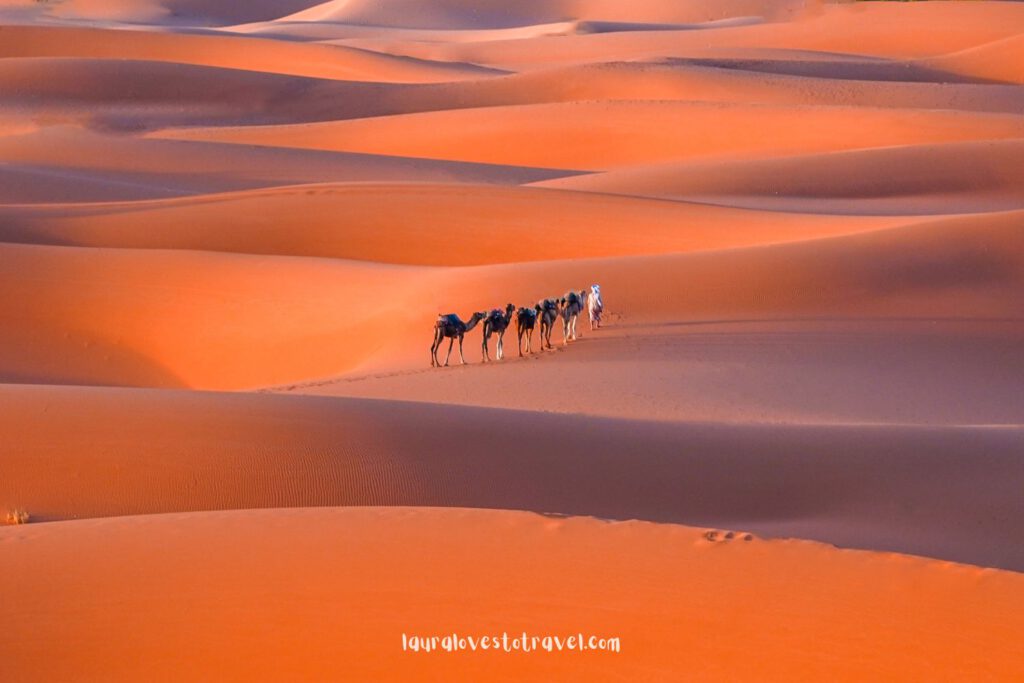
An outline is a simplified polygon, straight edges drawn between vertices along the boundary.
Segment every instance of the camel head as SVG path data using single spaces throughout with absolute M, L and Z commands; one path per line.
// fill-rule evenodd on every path
M 487 316 L 487 312 L 475 312 L 466 324 L 465 329 L 466 333 L 471 330 L 483 319 Z

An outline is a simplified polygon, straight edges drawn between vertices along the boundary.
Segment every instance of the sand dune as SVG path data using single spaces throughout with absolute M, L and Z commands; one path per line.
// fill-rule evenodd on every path
M 143 60 L 33 57 L 29 58 L 9 57 L 0 61 L 0 97 L 9 107 L 25 116 L 54 120 L 67 119 L 85 121 L 94 126 L 129 131 L 175 125 L 276 123 L 300 120 L 332 120 L 344 113 L 337 101 L 381 96 L 384 84 L 317 79 L 224 68 Z M 355 108 L 351 115 L 362 116 L 375 113 L 371 104 Z
M 1020 672 L 1013 637 L 1020 627 L 1022 580 L 1016 575 L 892 556 L 842 552 L 807 542 L 707 541 L 699 529 L 466 510 L 358 510 L 316 509 L 139 517 L 38 526 L 27 531 L 0 529 L 0 540 L 13 551 L 0 555 L 3 605 L 23 625 L 4 642 L 5 671 L 24 681 L 92 675 L 123 680 L 150 676 L 150 662 L 175 661 L 174 676 L 254 679 L 287 677 L 404 680 L 411 678 L 470 679 L 487 670 L 491 680 L 584 677 L 594 681 L 643 676 L 652 671 L 699 671 L 704 679 L 764 678 L 854 680 L 884 676 L 967 676 L 983 671 L 992 678 L 1010 680 Z M 464 635 L 580 632 L 620 638 L 621 653 L 401 652 L 402 635 L 450 634 L 453 629 Z M 47 656 L 46 639 L 56 632 L 62 636 L 62 657 Z M 85 547 L 93 550 L 91 563 L 81 563 L 76 552 Z M 963 634 L 951 643 L 944 634 L 954 629 Z M 609 591 L 609 586 L 633 585 L 630 591 Z M 30 569 L 36 565 L 54 568 L 44 574 Z
M 0 0 L 0 524 L 0 598 L 0 680 L 320 679 L 469 680 L 1020 680 L 1021 549 L 1024 344 L 1024 90 L 1020 2 L 808 2 L 793 0 L 327 0 Z M 519 359 L 511 330 L 503 362 L 481 364 L 481 327 L 465 338 L 466 367 L 429 368 L 428 347 L 437 315 L 525 305 L 597 282 L 604 288 L 607 325 L 567 345 Z M 622 654 L 401 653 L 400 633 L 526 631 L 620 635 Z
M 436 402 L 467 405 L 645 420 L 819 424 L 966 425 L 1019 425 L 1024 414 L 1024 398 L 1018 388 L 1024 380 L 1024 365 L 1018 353 L 1024 338 L 1024 320 L 1017 318 L 832 318 L 812 315 L 794 319 L 684 319 L 655 323 L 633 322 L 628 314 L 611 314 L 612 326 L 594 332 L 584 329 L 580 340 L 563 349 L 560 328 L 552 335 L 558 351 L 518 356 L 514 334 L 507 335 L 507 361 L 482 368 L 463 367 L 439 373 L 425 367 L 403 371 L 358 372 L 346 377 L 294 384 L 276 389 L 295 393 Z M 479 335 L 471 334 L 467 357 L 473 364 L 481 361 Z M 959 388 L 955 394 L 943 390 L 951 383 Z M 543 386 L 559 387 L 556 391 L 536 391 Z M 541 351 L 535 334 L 533 349 Z
M 763 0 L 727 0 L 710 7 L 706 3 L 689 0 L 669 3 L 662 0 L 641 0 L 625 10 L 618 3 L 607 0 L 526 0 L 513 6 L 494 0 L 468 3 L 463 0 L 438 0 L 429 4 L 410 0 L 397 0 L 386 5 L 366 0 L 329 0 L 324 3 L 286 17 L 284 21 L 334 22 L 381 26 L 452 29 L 471 29 L 513 27 L 572 19 L 584 19 L 644 23 L 703 22 L 733 17 L 776 16 L 794 12 L 804 4 L 793 0 L 782 2 L 767 2 Z
M 491 107 L 482 110 L 468 109 L 311 124 L 169 130 L 155 135 L 165 138 L 215 141 L 581 170 L 599 170 L 662 161 L 747 155 L 776 156 L 902 144 L 1024 137 L 1024 117 L 1019 116 L 938 111 L 901 111 L 824 107 L 795 107 L 725 103 L 653 102 L 578 102 L 523 106 Z M 797 129 L 790 124 L 795 116 L 805 123 Z
M 428 29 L 399 26 L 383 27 L 371 25 L 325 21 L 306 20 L 299 16 L 290 15 L 281 19 L 236 25 L 224 29 L 233 32 L 258 35 L 266 37 L 322 42 L 351 39 L 379 37 L 383 29 L 390 38 L 400 38 L 405 41 L 466 42 L 472 43 L 499 40 L 523 39 L 551 35 L 564 35 L 577 31 L 582 22 L 571 20 L 537 23 L 500 28 L 484 28 L 472 29 L 442 28 Z M 311 17 L 314 11 L 328 13 L 332 8 L 329 4 L 299 14 Z M 335 4 L 334 9 L 341 10 Z
M 470 312 L 500 306 L 503 302 L 526 303 L 596 281 L 615 296 L 613 310 L 625 313 L 632 324 L 718 320 L 728 321 L 791 318 L 1006 318 L 1019 321 L 1023 314 L 1020 303 L 1022 246 L 1018 236 L 1019 214 L 1015 213 L 943 219 L 915 226 L 771 246 L 706 251 L 662 256 L 500 265 L 462 269 L 435 281 L 422 297 L 440 311 Z M 362 374 L 423 366 L 423 350 L 406 339 L 387 339 L 377 356 L 365 359 L 353 372 Z
M 181 249 L 338 258 L 398 264 L 456 266 L 681 252 L 768 244 L 888 228 L 906 224 L 906 217 L 839 217 L 747 211 L 701 205 L 523 187 L 472 186 L 467 184 L 405 183 L 362 183 L 275 188 L 159 201 L 66 205 L 0 205 L 0 239 L 7 242 L 118 248 Z
M 413 279 L 416 270 L 383 265 L 189 252 L 78 249 L 3 245 L 2 276 L 7 296 L 1 305 L 5 319 L 14 321 L 0 332 L 4 357 L 2 375 L 6 381 L 193 387 L 240 387 L 344 371 L 380 345 L 375 337 L 359 333 L 362 327 L 378 328 L 393 320 L 423 278 Z M 377 305 L 368 309 L 357 294 L 367 288 L 376 293 Z
M 567 174 L 563 171 L 524 168 L 506 165 L 479 164 L 309 150 L 257 147 L 216 143 L 148 139 L 60 124 L 0 138 L 0 168 L 10 182 L 0 187 L 0 201 L 11 204 L 122 201 L 206 194 L 320 182 L 452 182 L 512 184 L 535 182 Z
M 73 26 L 44 26 L 9 25 L 2 27 L 3 40 L 0 44 L 0 57 L 36 57 L 150 60 L 320 78 L 382 82 L 441 82 L 478 77 L 489 72 L 476 66 L 435 63 L 408 57 L 387 55 L 355 48 L 268 40 L 225 33 L 214 35 L 119 30 Z
M 816 316 L 978 317 L 1020 317 L 1024 247 L 1018 237 L 1018 213 L 966 218 L 789 244 L 642 257 L 540 262 L 435 270 L 358 263 L 198 252 L 1 245 L 5 297 L 0 312 L 17 323 L 3 328 L 2 376 L 6 381 L 235 388 L 285 383 L 361 369 L 424 367 L 428 333 L 438 312 L 488 310 L 507 301 L 526 303 L 597 280 L 616 293 L 616 306 L 639 322 L 687 319 Z M 376 292 L 371 306 L 363 300 L 365 291 Z M 384 330 L 384 334 L 359 334 L 366 329 Z M 409 300 L 420 302 L 412 312 Z
M 963 50 L 931 59 L 929 63 L 938 68 L 964 75 L 1018 84 L 1024 83 L 1024 74 L 1019 67 L 1024 55 L 1024 37 L 1016 35 L 977 46 L 970 47 Z
M 1021 428 L 771 426 L 659 423 L 489 409 L 333 398 L 106 389 L 7 386 L 2 389 L 4 430 L 11 447 L 0 497 L 44 520 L 177 511 L 315 505 L 415 505 L 504 508 L 747 529 L 766 535 L 797 535 L 847 546 L 893 550 L 1019 570 L 1024 564 L 1020 546 L 1000 541 L 1013 535 L 1023 474 L 1017 458 L 1022 442 Z M 528 433 L 535 448 L 525 448 L 508 434 Z M 453 448 L 452 443 L 473 443 L 474 449 Z
M 705 48 L 750 48 L 795 49 L 897 59 L 914 59 L 936 57 L 1014 36 L 1024 17 L 1024 9 L 1016 2 L 986 2 L 982 11 L 968 3 L 887 3 L 868 8 L 857 3 L 814 5 L 794 21 L 718 27 L 697 31 L 633 31 L 591 34 L 579 34 L 472 43 L 403 41 L 400 35 L 380 34 L 374 37 L 350 39 L 346 44 L 433 60 L 466 62 L 504 68 L 533 68 L 561 64 L 642 59 L 653 57 L 685 57 Z M 640 16 L 630 5 L 618 7 L 621 15 Z M 705 17 L 717 6 L 704 3 Z
M 867 213 L 948 214 L 1016 209 L 1024 207 L 1024 189 L 1019 170 L 1024 162 L 1024 139 L 928 145 L 912 145 L 780 158 L 702 163 L 676 163 L 545 181 L 540 186 L 629 195 L 693 200 L 774 210 Z
M 0 99 L 23 117 L 84 121 L 93 126 L 132 132 L 163 127 L 193 125 L 245 125 L 339 120 L 443 110 L 586 100 L 692 100 L 790 105 L 816 105 L 928 109 L 1014 113 L 1024 110 L 1024 96 L 1017 87 L 986 84 L 848 80 L 837 76 L 865 63 L 844 58 L 812 59 L 803 54 L 750 53 L 741 61 L 712 58 L 667 62 L 615 63 L 556 68 L 475 80 L 433 84 L 386 83 L 319 79 L 196 65 L 137 60 L 35 57 L 27 58 L 8 57 L 0 62 Z M 781 69 L 780 64 L 812 64 L 824 74 L 813 78 L 764 71 Z M 902 75 L 909 65 L 872 62 L 868 65 L 890 67 Z M 952 78 L 943 71 L 937 78 Z
M 192 24 L 213 25 L 272 19 L 281 16 L 282 12 L 296 11 L 314 4 L 317 0 L 260 0 L 243 3 L 203 0 L 64 0 L 47 12 L 59 17 L 90 20 L 103 19 L 128 22 L 157 23 L 163 22 Z

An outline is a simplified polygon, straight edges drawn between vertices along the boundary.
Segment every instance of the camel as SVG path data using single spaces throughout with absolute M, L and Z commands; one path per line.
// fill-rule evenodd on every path
M 591 286 L 590 294 L 588 300 L 588 310 L 591 327 L 591 331 L 601 326 L 601 318 L 603 311 L 603 302 L 601 296 L 600 285 L 595 284 Z
M 503 360 L 503 335 L 511 322 L 515 307 L 512 303 L 508 303 L 503 314 L 500 309 L 495 309 L 490 312 L 484 320 L 482 349 L 482 358 L 483 362 L 487 362 L 491 360 L 489 355 L 488 344 L 489 339 L 492 334 L 496 334 L 498 337 L 496 348 L 496 355 L 498 360 Z
M 431 359 L 432 367 L 440 366 L 437 356 L 437 352 L 444 338 L 449 338 L 449 347 L 444 364 L 447 368 L 455 337 L 458 338 L 460 356 L 462 364 L 466 363 L 463 353 L 463 341 L 464 335 L 475 327 L 487 314 L 483 312 L 476 312 L 468 322 L 464 322 L 455 314 L 439 314 L 434 329 L 434 339 L 431 349 Z
M 570 337 L 574 342 L 577 338 L 576 326 L 579 314 L 583 311 L 586 300 L 586 291 L 582 290 L 579 292 L 569 291 L 561 300 L 561 307 L 560 312 L 563 323 L 563 345 L 567 345 Z
M 527 340 L 527 353 L 532 353 L 532 335 L 537 319 L 537 309 L 526 307 L 520 307 L 517 312 L 516 318 L 519 352 L 519 357 L 523 356 L 522 345 L 522 340 L 525 334 Z
M 540 338 L 542 351 L 546 347 L 549 349 L 553 348 L 550 339 L 552 332 L 554 323 L 558 315 L 560 306 L 558 299 L 549 298 L 539 301 L 534 308 L 540 323 Z

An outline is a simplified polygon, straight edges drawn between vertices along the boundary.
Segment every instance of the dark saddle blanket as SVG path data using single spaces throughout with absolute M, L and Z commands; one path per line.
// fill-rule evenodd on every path
M 435 325 L 439 327 L 444 326 L 453 326 L 458 325 L 461 321 L 457 314 L 440 314 Z

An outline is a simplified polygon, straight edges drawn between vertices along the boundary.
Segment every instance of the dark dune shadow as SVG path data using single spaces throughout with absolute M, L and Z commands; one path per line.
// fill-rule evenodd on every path
M 680 58 L 665 60 L 671 64 L 701 66 L 726 69 L 815 78 L 863 81 L 875 81 L 917 83 L 974 84 L 1006 85 L 1005 82 L 952 73 L 910 61 L 891 61 L 876 59 L 853 60 L 848 58 L 837 60 L 818 59 L 806 60 L 770 59 L 711 58 Z
M 354 399 L 142 390 L 0 387 L 0 427 L 14 448 L 5 463 L 8 474 L 0 480 L 0 498 L 17 492 L 27 509 L 51 519 L 198 510 L 329 505 L 393 505 L 497 508 L 740 529 L 766 536 L 791 534 L 848 547 L 895 551 L 1024 571 L 1024 546 L 1015 543 L 1024 513 L 1024 427 L 982 428 L 879 426 L 730 425 L 709 423 L 661 423 L 480 408 Z M 83 487 L 76 474 L 117 466 L 118 476 Z M 29 419 L 46 405 L 46 433 Z M 62 443 L 65 451 L 54 457 L 50 443 Z M 526 448 L 518 435 L 529 434 Z

